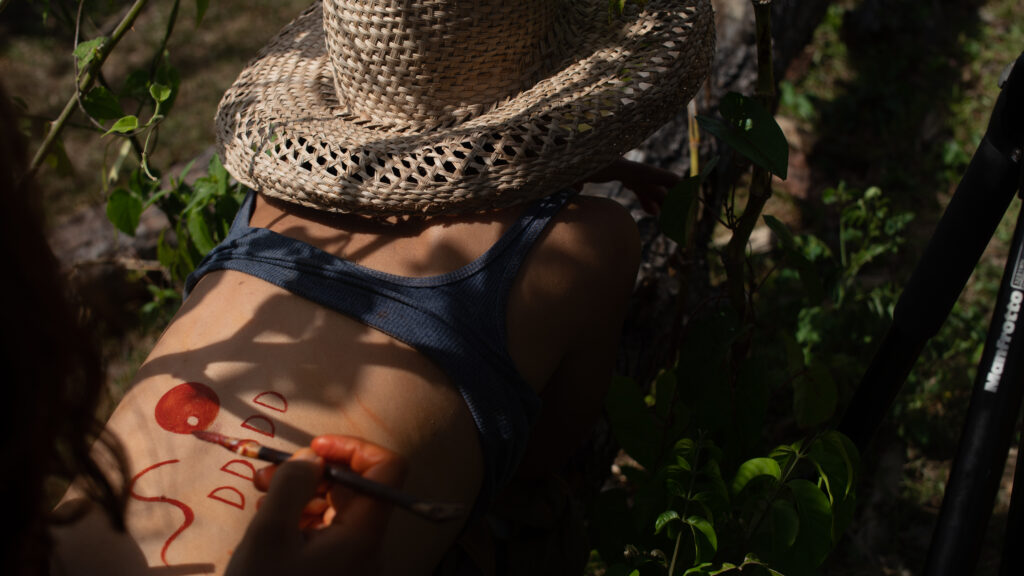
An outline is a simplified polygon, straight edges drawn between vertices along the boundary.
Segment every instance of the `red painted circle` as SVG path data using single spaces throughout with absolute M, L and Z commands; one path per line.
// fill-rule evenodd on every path
M 219 410 L 219 399 L 214 391 L 210 387 L 198 382 L 187 382 L 174 387 L 162 396 L 155 409 L 155 418 L 160 427 L 170 432 L 182 434 L 189 434 L 196 430 L 203 430 L 209 427 L 216 417 Z

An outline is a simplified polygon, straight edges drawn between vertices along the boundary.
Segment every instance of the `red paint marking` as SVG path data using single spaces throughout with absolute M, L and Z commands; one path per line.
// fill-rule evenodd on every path
M 166 557 L 168 549 L 171 543 L 194 522 L 195 515 L 191 508 L 185 504 L 177 500 L 171 499 L 164 496 L 148 497 L 139 495 L 134 492 L 134 487 L 137 481 L 144 475 L 162 466 L 179 462 L 180 461 L 176 459 L 157 463 L 144 469 L 133 477 L 129 484 L 129 495 L 133 498 L 145 502 L 157 502 L 170 504 L 179 508 L 182 512 L 184 516 L 184 521 L 180 527 L 166 540 L 161 550 L 161 559 L 165 566 L 171 566 Z
M 220 467 L 222 471 L 239 477 L 249 481 L 253 481 L 255 474 L 255 468 L 249 461 L 237 459 L 227 462 L 224 466 Z
M 164 429 L 170 432 L 182 434 L 189 434 L 195 430 L 205 430 L 215 419 L 219 411 L 219 399 L 213 389 L 204 384 L 196 382 L 187 382 L 174 387 L 162 396 L 155 407 L 155 417 L 158 424 Z
M 279 393 L 272 391 L 268 391 L 266 392 L 262 392 L 253 399 L 253 403 L 278 412 L 286 412 L 288 408 L 288 403 L 285 397 Z M 263 399 L 269 396 L 269 399 Z
M 273 422 L 267 418 L 261 415 L 252 415 L 239 425 L 242 427 L 257 433 L 273 438 L 275 435 L 276 428 Z M 253 422 L 262 423 L 262 427 L 261 427 Z
M 233 487 L 228 486 L 224 486 L 215 489 L 208 494 L 208 498 L 219 501 L 242 510 L 245 508 L 245 497 L 240 491 Z M 224 491 L 238 497 L 235 499 L 230 499 L 221 495 Z

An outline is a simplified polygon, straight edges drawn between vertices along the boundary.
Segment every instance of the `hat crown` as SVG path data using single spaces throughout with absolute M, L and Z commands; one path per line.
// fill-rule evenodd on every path
M 337 98 L 340 109 L 375 126 L 421 130 L 457 123 L 485 112 L 495 104 L 531 86 L 556 57 L 555 34 L 558 3 L 545 0 L 478 0 L 323 0 L 323 20 Z

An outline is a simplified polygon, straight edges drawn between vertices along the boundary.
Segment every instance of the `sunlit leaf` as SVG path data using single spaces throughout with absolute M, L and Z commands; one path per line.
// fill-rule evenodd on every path
M 661 513 L 657 518 L 655 524 L 655 534 L 658 534 L 670 524 L 681 519 L 679 515 L 675 510 L 668 510 Z
M 149 92 L 154 101 L 161 103 L 165 102 L 170 98 L 172 91 L 170 87 L 159 83 L 153 83 L 149 88 Z
M 79 69 L 85 68 L 92 60 L 96 56 L 97 52 L 101 46 L 107 39 L 104 35 L 87 41 L 81 42 L 74 49 L 73 54 L 77 59 Z
M 139 122 L 137 117 L 133 115 L 130 115 L 119 118 L 104 135 L 107 135 L 113 133 L 128 133 L 137 129 Z
M 699 516 L 691 516 L 685 519 L 685 523 L 690 525 L 706 538 L 713 551 L 717 551 L 718 543 L 717 535 L 711 523 L 706 519 Z
M 765 458 L 753 458 L 741 464 L 731 484 L 731 490 L 733 494 L 738 494 L 753 479 L 760 476 L 769 476 L 778 481 L 781 477 L 781 470 L 778 463 L 771 458 Z

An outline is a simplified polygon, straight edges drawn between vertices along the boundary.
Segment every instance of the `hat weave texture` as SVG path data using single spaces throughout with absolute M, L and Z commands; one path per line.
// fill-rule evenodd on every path
M 553 193 L 613 161 L 671 118 L 695 93 L 709 70 L 714 48 L 713 15 L 709 0 L 647 0 L 642 9 L 630 5 L 623 16 L 609 16 L 607 0 L 324 0 L 311 6 L 262 49 L 223 97 L 216 119 L 217 138 L 228 170 L 240 182 L 269 196 L 322 210 L 372 216 L 457 214 L 505 207 Z

